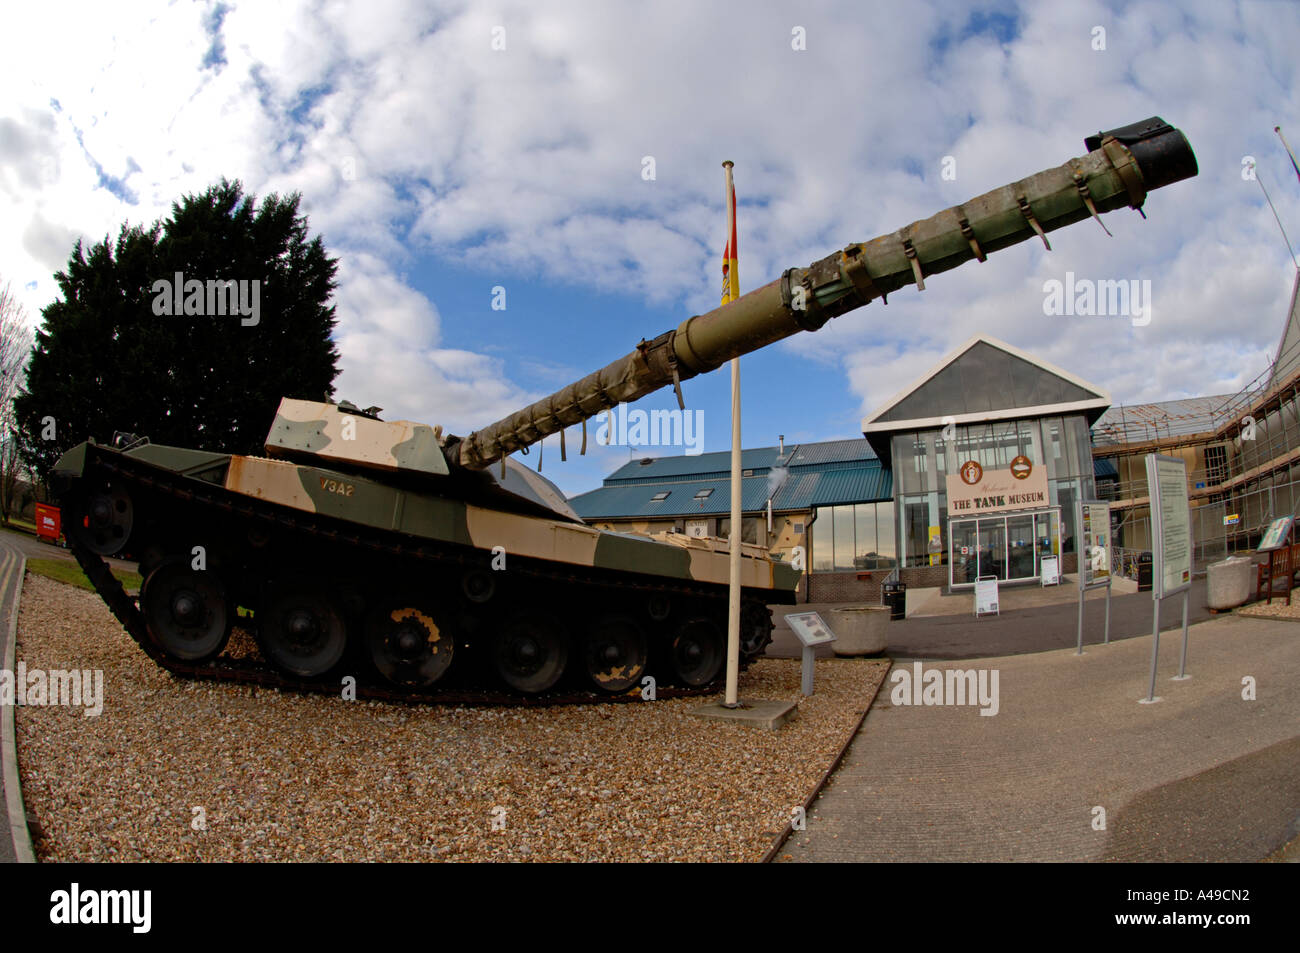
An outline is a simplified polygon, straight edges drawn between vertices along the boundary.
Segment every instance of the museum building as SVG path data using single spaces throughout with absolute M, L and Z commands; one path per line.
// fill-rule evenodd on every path
M 1005 343 L 984 335 L 969 339 L 916 381 L 861 422 L 865 439 L 892 474 L 893 501 L 897 516 L 903 582 L 919 587 L 972 588 L 977 576 L 994 576 L 1004 583 L 1039 581 L 1044 556 L 1057 556 L 1062 572 L 1075 571 L 1075 503 L 1097 497 L 1090 428 L 1112 402 L 1104 390 Z
M 772 557 L 789 561 L 802 546 L 808 570 L 799 596 L 802 601 L 878 600 L 882 584 L 893 575 L 910 587 L 971 588 L 977 576 L 993 575 L 1005 583 L 1038 581 L 1043 556 L 1059 555 L 1063 572 L 1074 571 L 1074 502 L 1095 497 L 1096 487 L 1089 428 L 1111 404 L 1107 392 L 994 338 L 980 335 L 961 345 L 922 377 L 861 422 L 865 438 L 749 449 L 742 452 L 742 539 L 767 546 Z M 576 512 L 598 528 L 641 533 L 676 532 L 725 538 L 730 534 L 729 451 L 697 455 L 638 459 L 619 468 L 596 489 L 569 500 Z

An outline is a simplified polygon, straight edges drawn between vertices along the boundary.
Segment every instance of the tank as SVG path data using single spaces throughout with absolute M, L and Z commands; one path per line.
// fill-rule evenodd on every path
M 644 536 L 598 530 L 582 522 L 553 483 L 511 457 L 554 433 L 581 424 L 584 453 L 587 419 L 670 385 L 684 407 L 681 382 L 800 331 L 816 331 L 828 321 L 912 283 L 921 291 L 935 275 L 1036 237 L 1050 250 L 1047 232 L 1121 208 L 1142 209 L 1149 192 L 1197 174 L 1196 160 L 1182 132 L 1157 117 L 1085 138 L 1086 154 L 864 243 L 853 244 L 655 337 L 598 371 L 497 422 L 461 437 L 423 423 L 381 420 L 373 407 L 283 399 L 260 457 L 197 451 L 126 437 L 109 446 L 87 441 L 66 452 L 52 472 L 73 552 L 99 593 L 140 646 L 163 667 L 181 675 L 401 700 L 641 698 L 649 675 L 660 692 L 708 692 L 720 681 L 725 663 L 729 543 L 674 534 Z M 770 604 L 793 604 L 800 571 L 742 543 L 742 664 L 762 655 L 772 636 Z M 137 557 L 144 581 L 138 599 L 126 595 L 103 559 L 114 554 Z M 229 643 L 235 627 L 252 637 Z

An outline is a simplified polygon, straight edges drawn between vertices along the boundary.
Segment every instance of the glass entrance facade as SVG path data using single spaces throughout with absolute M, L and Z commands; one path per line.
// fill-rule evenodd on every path
M 1049 510 L 1007 513 L 949 521 L 949 588 L 972 586 L 978 576 L 993 576 L 1003 582 L 1024 581 L 1038 578 L 1041 572 L 1041 556 L 1061 554 L 1061 512 L 1058 507 Z
M 1049 508 L 1057 514 L 1051 538 L 1057 540 L 1058 553 L 1074 553 L 1074 501 L 1079 498 L 1096 498 L 1088 424 L 1083 414 L 956 426 L 948 440 L 940 429 L 895 434 L 891 436 L 900 566 L 907 567 L 937 566 L 945 557 L 952 568 L 963 544 L 956 542 L 956 520 L 950 521 L 947 509 L 946 475 L 956 473 L 963 462 L 973 460 L 987 470 L 1006 469 L 1016 456 L 1024 456 L 1047 473 Z M 1046 535 L 1024 514 L 1012 514 L 1021 520 L 1002 529 L 1009 540 L 1040 539 Z M 937 527 L 943 546 L 937 554 L 928 549 L 931 527 Z M 1039 554 L 1020 546 L 1018 566 L 1024 570 L 1031 555 L 1036 566 Z M 1003 543 L 996 558 L 1009 573 L 1011 554 Z M 1005 521 L 1006 513 L 995 518 Z

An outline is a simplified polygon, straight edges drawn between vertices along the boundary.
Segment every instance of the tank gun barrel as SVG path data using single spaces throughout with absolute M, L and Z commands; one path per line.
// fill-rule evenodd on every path
M 991 191 L 894 232 L 848 246 L 804 268 L 789 268 L 777 279 L 728 304 L 686 320 L 605 367 L 460 441 L 457 451 L 461 466 L 477 469 L 612 407 L 719 367 L 727 361 L 803 331 L 816 331 L 829 320 L 912 283 L 923 291 L 928 277 L 1037 236 L 1051 249 L 1045 233 L 1125 206 L 1140 210 L 1149 192 L 1197 174 L 1196 157 L 1183 134 L 1156 116 L 1147 120 L 1085 138 L 1086 155 Z

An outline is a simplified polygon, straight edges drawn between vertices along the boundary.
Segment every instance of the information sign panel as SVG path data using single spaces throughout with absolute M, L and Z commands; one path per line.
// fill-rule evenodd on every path
M 1188 588 L 1191 580 L 1192 550 L 1185 461 L 1180 458 L 1148 454 L 1146 462 L 1153 534 L 1153 598 L 1158 600 Z

